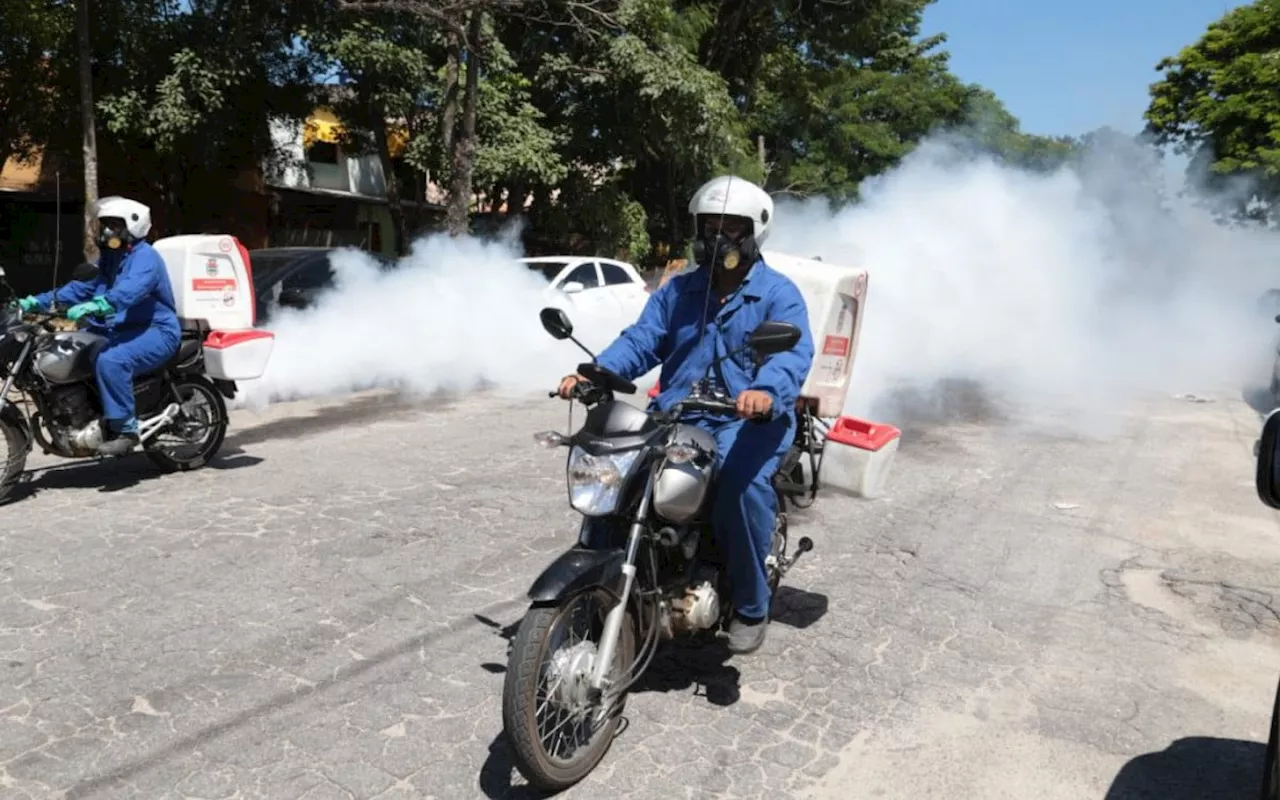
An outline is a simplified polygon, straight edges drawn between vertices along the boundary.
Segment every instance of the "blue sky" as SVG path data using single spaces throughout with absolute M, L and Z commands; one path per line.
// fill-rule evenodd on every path
M 947 33 L 952 72 L 967 82 L 979 83 L 993 91 L 1020 121 L 1025 132 L 1044 135 L 1079 135 L 1107 124 L 1130 134 L 1141 130 L 1148 99 L 1148 86 L 1160 77 L 1153 67 L 1161 59 L 1196 41 L 1210 24 L 1232 8 L 1247 4 L 1233 0 L 1075 0 L 1069 3 L 1040 0 L 939 0 L 925 11 L 923 34 Z

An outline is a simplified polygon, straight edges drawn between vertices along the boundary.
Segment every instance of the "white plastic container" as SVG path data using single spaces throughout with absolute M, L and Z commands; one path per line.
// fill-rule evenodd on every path
M 251 329 L 236 331 L 215 330 L 209 333 L 203 344 L 206 372 L 211 378 L 233 381 L 252 380 L 260 377 L 264 374 L 274 347 L 274 335 L 271 331 Z
M 865 269 L 849 267 L 764 249 L 762 254 L 766 263 L 792 280 L 798 287 L 806 303 L 815 347 L 815 357 L 809 374 L 800 395 L 817 403 L 815 415 L 822 418 L 835 418 L 842 414 L 849 388 L 852 369 L 858 345 L 869 274 Z
M 173 287 L 178 317 L 188 320 L 202 320 L 213 330 L 237 331 L 252 329 L 256 322 L 256 307 L 250 260 L 247 250 L 234 236 L 194 234 L 168 237 L 157 240 L 154 245 L 164 260 Z
M 899 445 L 901 433 L 897 428 L 852 417 L 842 416 L 835 421 L 825 438 L 819 476 L 821 487 L 864 498 L 875 498 L 883 493 Z

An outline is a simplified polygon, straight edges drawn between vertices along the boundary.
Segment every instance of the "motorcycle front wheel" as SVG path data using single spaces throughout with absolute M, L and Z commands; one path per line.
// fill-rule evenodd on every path
M 616 596 L 599 586 L 571 596 L 555 606 L 533 606 L 527 612 L 511 645 L 503 692 L 503 725 L 516 768 L 535 788 L 556 793 L 579 782 L 597 766 L 607 752 L 620 723 L 626 695 L 613 697 L 607 687 L 602 702 L 592 703 L 587 692 L 606 615 L 617 602 Z M 622 625 L 610 673 L 614 685 L 624 680 L 635 658 L 636 645 L 633 618 L 629 611 Z
M 6 422 L 0 421 L 0 445 L 3 449 L 0 453 L 0 503 L 4 502 L 12 492 L 25 467 L 27 454 L 26 438 L 23 432 Z

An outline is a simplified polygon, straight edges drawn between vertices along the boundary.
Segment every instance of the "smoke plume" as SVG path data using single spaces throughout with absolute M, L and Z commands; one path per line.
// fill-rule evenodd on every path
M 1127 139 L 1095 147 L 1076 165 L 1046 174 L 1015 170 L 936 140 L 920 147 L 895 170 L 867 183 L 859 205 L 832 215 L 824 202 L 780 204 L 770 247 L 869 270 L 869 283 L 862 334 L 845 412 L 892 418 L 910 413 L 906 404 L 945 414 L 948 401 L 972 407 L 974 390 L 984 398 L 982 406 L 1016 416 L 1032 413 L 1070 418 L 1077 428 L 1111 427 L 1106 418 L 1148 392 L 1205 394 L 1240 389 L 1269 380 L 1276 308 L 1262 314 L 1257 300 L 1280 279 L 1280 238 L 1269 232 L 1217 225 L 1204 207 L 1165 189 L 1161 168 L 1148 150 Z
M 1204 394 L 1267 382 L 1275 324 L 1257 303 L 1280 262 L 1280 239 L 1270 232 L 1223 227 L 1201 208 L 1164 189 L 1161 168 L 1146 150 L 1126 140 L 1097 148 L 1078 164 L 1049 174 L 1013 170 L 939 138 L 920 147 L 896 169 L 865 184 L 859 204 L 833 214 L 823 202 L 780 202 L 768 248 L 869 269 L 869 291 L 847 412 L 890 419 L 904 414 L 904 396 L 944 406 L 946 386 L 970 386 L 969 406 L 989 404 L 1013 415 L 1033 410 L 1068 416 L 1090 426 L 1147 392 Z M 339 286 L 309 312 L 280 311 L 271 326 L 277 334 L 276 350 L 266 376 L 245 386 L 251 403 L 386 387 L 425 393 L 486 387 L 522 392 L 550 388 L 582 358 L 572 343 L 552 340 L 539 326 L 545 281 L 512 261 L 521 256 L 512 231 L 503 242 L 437 237 L 418 241 L 399 269 L 383 273 L 355 250 L 335 257 Z M 633 320 L 567 307 L 589 346 L 601 347 Z

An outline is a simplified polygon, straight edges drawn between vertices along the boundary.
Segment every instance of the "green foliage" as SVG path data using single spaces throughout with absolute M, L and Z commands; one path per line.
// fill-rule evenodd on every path
M 539 237 L 587 240 L 581 247 L 603 253 L 678 252 L 688 237 L 687 200 L 697 186 L 712 176 L 732 172 L 780 193 L 825 196 L 838 203 L 856 200 L 862 181 L 895 165 L 928 135 L 947 130 L 964 137 L 971 146 L 1022 167 L 1049 170 L 1073 157 L 1079 144 L 1070 138 L 1030 136 L 989 91 L 962 83 L 950 71 L 943 36 L 921 37 L 921 16 L 932 0 L 862 0 L 855 4 L 808 0 L 593 0 L 593 12 L 550 0 L 488 15 L 480 40 L 462 43 L 461 58 L 480 64 L 473 186 L 488 197 L 504 196 L 518 214 L 525 198 L 534 197 L 529 220 Z M 464 15 L 485 4 L 443 6 L 429 0 L 349 5 L 337 0 L 237 0 L 118 0 L 94 10 L 95 90 L 105 166 L 124 164 L 179 203 L 198 203 L 228 176 L 275 159 L 268 119 L 299 120 L 317 105 L 329 105 L 344 122 L 348 151 L 382 154 L 381 143 L 406 131 L 405 162 L 448 190 L 456 154 L 445 150 L 447 35 L 466 30 Z M 81 137 L 75 103 L 29 102 L 31 85 L 46 87 L 49 96 L 78 98 L 73 5 L 69 0 L 0 0 L 0 139 L 0 152 L 26 152 L 39 145 L 74 159 Z M 1248 155 L 1263 164 L 1273 155 L 1256 147 Z M 461 74 L 456 105 L 450 111 L 461 126 Z M 1252 72 L 1270 70 L 1263 58 Z
M 1151 86 L 1151 101 L 1145 117 L 1157 143 L 1171 145 L 1179 152 L 1192 155 L 1197 166 L 1204 165 L 1217 178 L 1247 177 L 1257 182 L 1255 188 L 1270 199 L 1280 193 L 1280 0 L 1258 0 L 1252 4 L 1236 8 L 1211 25 L 1198 41 L 1156 64 L 1164 77 Z
M 951 132 L 962 139 L 971 150 L 986 153 L 1011 166 L 1036 171 L 1051 171 L 1072 162 L 1080 154 L 1081 142 L 1071 137 L 1043 137 L 1022 132 L 1018 121 L 991 92 L 980 87 L 972 86 L 970 92 L 964 123 L 954 128 Z
M 56 72 L 54 59 L 60 46 L 74 38 L 74 9 L 69 3 L 52 0 L 0 0 L 0 93 L 0 166 L 10 157 L 28 161 L 46 142 L 48 133 L 59 125 L 58 105 L 62 101 L 52 86 Z

